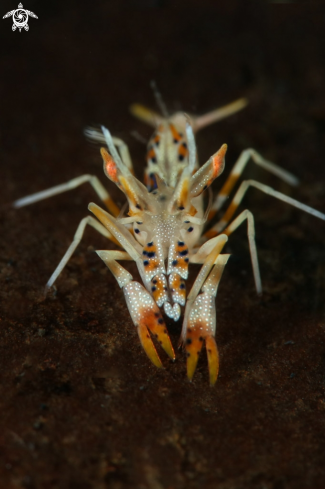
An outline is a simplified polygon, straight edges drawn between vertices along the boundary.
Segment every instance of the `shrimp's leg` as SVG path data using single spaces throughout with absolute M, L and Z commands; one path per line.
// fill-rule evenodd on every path
M 203 265 L 198 275 L 188 296 L 186 305 L 181 337 L 181 342 L 185 347 L 187 354 L 187 374 L 189 379 L 192 379 L 196 368 L 199 354 L 205 339 L 208 352 L 210 379 L 210 383 L 214 384 L 216 380 L 219 362 L 217 350 L 214 339 L 216 322 L 215 299 L 216 293 L 223 269 L 228 259 L 228 255 L 220 255 L 223 247 L 227 241 L 227 236 L 223 234 L 215 238 L 201 247 L 198 251 L 189 261 L 198 263 L 203 261 Z
M 241 154 L 232 169 L 230 174 L 225 183 L 219 192 L 210 210 L 208 220 L 212 219 L 216 213 L 222 206 L 231 192 L 245 168 L 250 159 L 257 165 L 280 178 L 287 183 L 293 186 L 297 186 L 299 184 L 299 180 L 294 175 L 266 159 L 253 149 L 246 149 Z
M 117 244 L 119 244 L 112 234 L 100 223 L 96 219 L 91 216 L 87 216 L 80 221 L 72 242 L 56 268 L 52 274 L 46 285 L 45 292 L 52 286 L 68 262 L 81 240 L 83 236 L 86 226 L 89 225 L 95 229 L 101 234 Z
M 223 255 L 219 254 L 214 262 L 213 268 L 203 284 L 199 279 L 200 290 L 198 291 L 195 283 L 189 295 L 189 297 L 186 308 L 181 338 L 187 354 L 187 376 L 191 381 L 196 369 L 199 354 L 205 341 L 208 359 L 210 385 L 213 386 L 217 379 L 219 368 L 219 355 L 215 339 L 216 323 L 216 315 L 215 300 L 220 280 L 225 266 L 230 255 Z
M 209 238 L 219 233 L 227 226 L 243 199 L 247 191 L 250 187 L 254 187 L 265 193 L 299 209 L 320 219 L 325 220 L 325 214 L 282 193 L 277 191 L 266 185 L 254 180 L 244 180 L 241 184 L 223 217 L 209 230 L 204 234 Z
M 93 175 L 86 174 L 70 180 L 67 182 L 33 194 L 21 198 L 13 202 L 13 207 L 18 208 L 26 206 L 45 199 L 76 188 L 85 183 L 89 182 L 99 197 L 103 202 L 107 208 L 114 216 L 119 216 L 120 210 L 97 177 Z
M 158 307 L 154 299 L 144 287 L 138 282 L 133 280 L 132 275 L 119 264 L 114 258 L 118 258 L 115 251 L 103 250 L 96 252 L 111 271 L 123 291 L 130 314 L 134 324 L 136 326 L 140 341 L 147 355 L 154 365 L 159 368 L 163 367 L 150 335 L 157 339 L 163 349 L 172 360 L 176 358 L 167 330 L 164 320 Z

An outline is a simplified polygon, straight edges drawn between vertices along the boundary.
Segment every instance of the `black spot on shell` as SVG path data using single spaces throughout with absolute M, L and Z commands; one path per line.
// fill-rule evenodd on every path
M 148 266 L 149 265 L 149 261 L 148 260 L 144 260 L 146 261 L 143 261 L 144 266 Z
M 180 154 L 179 156 L 178 154 L 178 159 L 181 163 L 184 159 L 184 156 Z
M 136 234 L 140 233 L 140 230 L 136 228 L 135 230 L 134 230 Z
M 192 343 L 192 339 L 191 338 L 187 338 L 186 340 L 186 344 L 191 344 Z
M 151 288 L 152 292 L 154 292 L 158 289 L 154 286 Z
M 153 258 L 155 256 L 155 252 L 148 252 L 146 253 L 149 258 Z
M 172 266 L 176 266 L 178 263 L 178 261 L 177 260 L 173 260 L 172 262 Z
M 187 231 L 190 232 L 192 232 L 194 228 L 193 227 L 189 227 Z
M 180 289 L 185 289 L 185 284 L 183 283 L 180 284 Z
M 188 253 L 188 249 L 186 249 L 184 250 L 179 252 L 179 255 L 184 256 L 186 256 Z
M 158 321 L 159 324 L 163 324 L 164 322 L 163 318 L 159 318 Z
M 178 245 L 182 247 L 183 246 L 186 244 L 182 241 L 180 241 L 179 240 Z

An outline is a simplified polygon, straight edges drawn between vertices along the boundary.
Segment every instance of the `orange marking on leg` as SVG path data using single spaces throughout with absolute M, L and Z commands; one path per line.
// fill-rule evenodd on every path
M 207 220 L 209 221 L 215 216 L 216 212 L 215 210 L 210 210 L 208 216 Z
M 212 230 L 208 230 L 205 234 L 204 232 L 204 236 L 208 239 L 210 239 L 218 235 L 219 233 L 218 231 L 211 229 Z
M 228 223 L 231 219 L 233 215 L 238 207 L 238 204 L 233 202 L 232 201 L 223 217 L 222 218 L 222 222 L 223 221 L 226 223 Z M 229 235 L 226 228 L 226 230 L 223 231 L 223 233 Z
M 113 216 L 116 217 L 120 214 L 120 210 L 119 208 L 111 198 L 109 197 L 103 201 L 106 207 Z
M 225 183 L 221 189 L 219 193 L 220 196 L 228 196 L 239 178 L 240 175 L 238 174 L 230 174 L 228 178 Z

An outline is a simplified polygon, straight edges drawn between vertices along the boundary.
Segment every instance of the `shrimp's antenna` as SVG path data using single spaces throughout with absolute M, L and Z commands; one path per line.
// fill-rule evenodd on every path
M 196 159 L 196 147 L 195 140 L 192 127 L 188 121 L 186 123 L 186 133 L 188 145 L 189 155 L 189 160 L 188 169 L 191 175 L 193 172 L 195 167 Z
M 112 156 L 115 162 L 120 169 L 124 169 L 125 167 L 116 149 L 110 132 L 106 127 L 102 125 L 101 128 L 102 131 L 107 145 L 110 153 Z
M 151 87 L 153 91 L 156 101 L 157 104 L 164 118 L 168 119 L 169 118 L 169 114 L 166 107 L 165 102 L 164 102 L 161 94 L 158 89 L 155 81 L 153 79 L 150 84 Z

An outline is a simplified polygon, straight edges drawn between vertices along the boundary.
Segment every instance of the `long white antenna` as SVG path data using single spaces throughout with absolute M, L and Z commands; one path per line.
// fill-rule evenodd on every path
M 187 121 L 186 126 L 186 132 L 188 145 L 189 155 L 189 163 L 188 168 L 191 175 L 194 170 L 196 161 L 196 147 L 194 135 L 193 130 L 190 124 Z
M 109 130 L 104 126 L 101 126 L 102 131 L 105 138 L 106 143 L 111 154 L 114 160 L 118 167 L 122 168 L 120 169 L 124 169 L 126 168 L 121 159 L 117 151 L 113 142 L 112 137 Z

